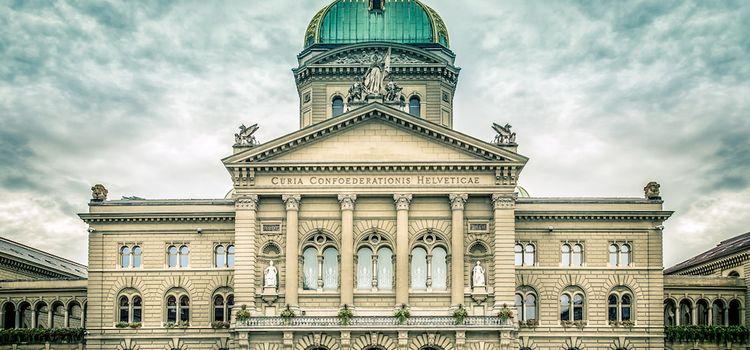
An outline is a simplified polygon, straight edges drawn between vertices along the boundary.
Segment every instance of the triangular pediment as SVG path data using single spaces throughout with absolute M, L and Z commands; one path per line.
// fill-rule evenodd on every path
M 527 158 L 505 149 L 419 118 L 410 115 L 379 103 L 373 103 L 343 115 L 311 126 L 246 150 L 224 159 L 226 166 L 254 164 L 259 165 L 277 165 L 356 164 L 475 164 L 492 165 L 511 164 L 522 168 Z

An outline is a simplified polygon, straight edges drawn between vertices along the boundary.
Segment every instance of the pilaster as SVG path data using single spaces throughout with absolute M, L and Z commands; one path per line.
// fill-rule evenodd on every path
M 397 213 L 396 252 L 396 305 L 408 304 L 409 294 L 409 245 L 408 232 L 409 208 L 412 198 L 412 194 L 396 194 L 393 196 Z
M 286 210 L 286 230 L 285 269 L 286 269 L 285 280 L 285 300 L 286 304 L 296 307 L 298 306 L 298 299 L 299 279 L 298 275 L 299 271 L 297 267 L 299 258 L 298 246 L 299 242 L 298 231 L 298 213 L 301 199 L 301 195 L 282 195 L 282 200 L 285 204 Z
M 451 205 L 452 212 L 451 239 L 452 248 L 451 259 L 451 305 L 455 307 L 463 303 L 464 295 L 464 271 L 465 267 L 464 254 L 464 210 L 465 204 L 468 199 L 468 194 L 450 194 L 449 198 Z
M 353 238 L 353 214 L 355 203 L 357 196 L 354 194 L 339 194 L 338 198 L 341 208 L 341 235 L 342 239 L 341 244 L 341 304 L 352 306 L 353 302 L 354 276 L 354 265 L 353 261 L 354 257 L 353 248 L 354 243 Z
M 501 193 L 492 195 L 494 230 L 494 291 L 495 308 L 500 308 L 505 304 L 511 306 L 514 304 L 515 282 L 514 246 L 515 242 L 515 210 L 517 195 L 514 193 Z
M 252 312 L 255 308 L 254 298 L 256 281 L 255 276 L 255 270 L 256 257 L 255 253 L 256 239 L 256 220 L 258 205 L 258 195 L 248 195 L 235 198 L 235 252 L 234 283 L 235 305 L 247 305 L 247 308 Z

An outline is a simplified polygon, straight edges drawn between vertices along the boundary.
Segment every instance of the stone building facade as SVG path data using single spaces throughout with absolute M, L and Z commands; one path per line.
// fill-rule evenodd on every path
M 147 350 L 251 349 L 256 350 L 349 350 L 664 349 L 663 223 L 672 213 L 663 209 L 657 183 L 649 184 L 639 198 L 534 198 L 517 185 L 528 158 L 521 155 L 510 125 L 493 124 L 498 137 L 485 142 L 453 129 L 453 97 L 459 77 L 446 26 L 435 11 L 417 0 L 336 0 L 315 15 L 306 32 L 298 66 L 293 71 L 300 99 L 300 129 L 272 141 L 257 142 L 258 126 L 241 127 L 230 155 L 222 160 L 234 184 L 227 198 L 203 200 L 108 200 L 104 186 L 95 186 L 88 212 L 79 215 L 89 226 L 89 262 L 85 296 L 86 349 Z M 721 281 L 715 288 L 739 293 L 746 287 Z M 668 279 L 668 288 L 683 288 L 683 283 Z

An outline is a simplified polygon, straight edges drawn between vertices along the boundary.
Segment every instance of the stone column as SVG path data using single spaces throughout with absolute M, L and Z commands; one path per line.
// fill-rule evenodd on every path
M 464 295 L 464 271 L 465 267 L 464 254 L 464 207 L 468 198 L 468 194 L 450 194 L 449 197 L 451 203 L 452 215 L 452 225 L 451 242 L 452 246 L 451 263 L 451 305 L 455 307 L 463 303 Z
M 353 214 L 355 202 L 357 198 L 355 194 L 341 194 L 337 196 L 341 206 L 341 299 L 341 304 L 352 306 L 353 304 L 354 272 L 353 231 Z
M 282 198 L 286 207 L 286 231 L 285 268 L 286 269 L 285 282 L 285 303 L 295 307 L 298 306 L 298 296 L 299 280 L 298 276 L 299 270 L 297 267 L 299 258 L 298 246 L 299 242 L 298 231 L 298 214 L 301 197 L 300 195 L 283 195 Z
M 515 211 L 516 195 L 512 193 L 492 194 L 492 201 L 494 210 L 494 297 L 496 309 L 502 308 L 503 304 L 507 304 L 509 308 L 514 304 L 515 282 L 514 250 L 515 240 Z
M 396 253 L 396 305 L 408 304 L 409 290 L 409 244 L 408 221 L 408 212 L 410 203 L 412 199 L 412 194 L 394 194 L 394 199 L 397 213 Z
M 21 328 L 21 318 L 20 311 L 17 307 L 16 309 L 15 312 L 15 327 L 16 329 Z
M 235 254 L 234 283 L 235 303 L 238 307 L 245 304 L 251 312 L 255 310 L 255 287 L 257 282 L 255 277 L 256 249 L 256 220 L 258 205 L 258 195 L 246 195 L 238 197 L 235 201 Z

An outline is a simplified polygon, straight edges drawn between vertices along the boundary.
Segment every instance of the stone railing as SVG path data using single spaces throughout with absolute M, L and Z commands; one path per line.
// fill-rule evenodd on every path
M 515 322 L 511 319 L 503 319 L 493 316 L 468 316 L 459 324 L 454 317 L 446 316 L 411 316 L 401 323 L 395 316 L 354 316 L 345 323 L 337 316 L 299 316 L 287 319 L 280 317 L 253 317 L 247 320 L 237 323 L 237 327 L 264 328 L 300 328 L 311 327 L 322 328 L 369 327 L 428 328 L 504 328 L 515 327 Z

